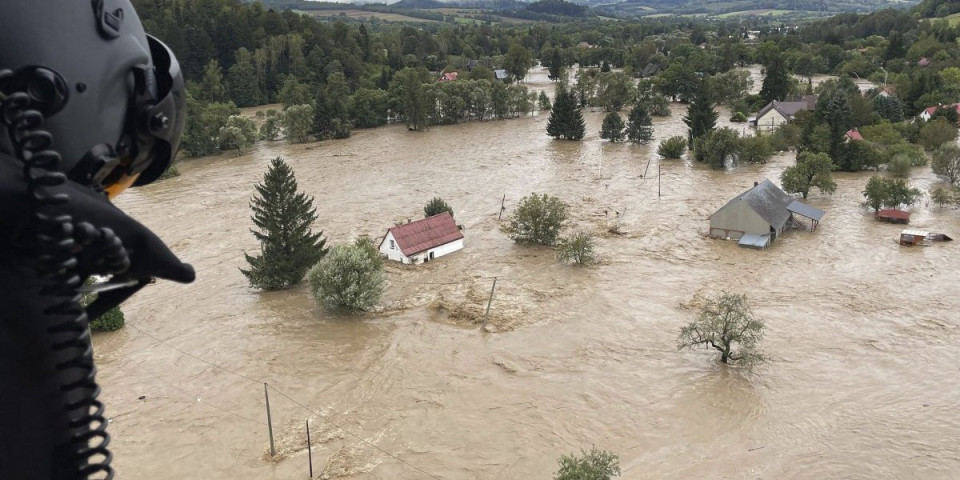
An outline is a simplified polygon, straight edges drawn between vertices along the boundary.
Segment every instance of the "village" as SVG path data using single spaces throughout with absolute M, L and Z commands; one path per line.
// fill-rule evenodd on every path
M 951 478 L 958 467 L 955 373 L 960 250 L 952 241 L 960 232 L 959 57 L 953 7 L 930 0 L 916 7 L 794 22 L 771 16 L 604 18 L 599 7 L 547 1 L 522 6 L 513 15 L 407 5 L 311 11 L 213 0 L 149 6 L 145 26 L 183 52 L 190 112 L 180 159 L 163 180 L 125 193 L 116 204 L 155 233 L 199 273 L 191 286 L 157 281 L 123 304 L 118 327 L 92 337 L 118 473 L 145 478 L 555 479 L 742 478 Z

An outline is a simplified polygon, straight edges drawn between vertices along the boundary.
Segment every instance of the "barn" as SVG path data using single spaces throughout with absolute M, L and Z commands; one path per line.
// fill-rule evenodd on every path
M 767 105 L 759 111 L 755 118 L 751 119 L 751 123 L 755 126 L 761 129 L 773 129 L 792 120 L 798 111 L 814 110 L 817 102 L 817 97 L 813 96 L 807 96 L 797 101 L 774 101 Z
M 380 253 L 389 259 L 407 264 L 415 264 L 427 262 L 441 256 L 454 252 L 463 248 L 463 235 L 449 212 L 445 212 L 430 217 L 390 228 L 384 236 L 379 246 Z
M 739 240 L 746 246 L 763 248 L 774 241 L 790 225 L 794 218 L 794 214 L 809 218 L 812 222 L 812 229 L 815 229 L 823 215 L 823 212 L 800 202 L 767 179 L 734 198 L 709 217 L 710 227 L 709 233 L 710 237 Z

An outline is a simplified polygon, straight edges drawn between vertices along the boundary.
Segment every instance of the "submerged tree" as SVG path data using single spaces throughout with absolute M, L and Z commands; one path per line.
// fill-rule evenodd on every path
M 554 245 L 557 241 L 560 231 L 567 220 L 567 207 L 559 198 L 545 194 L 539 194 L 534 193 L 529 196 L 523 197 L 510 221 L 510 236 L 516 243 L 527 244 Z
M 652 120 L 646 106 L 642 104 L 637 104 L 631 111 L 628 118 L 627 129 L 626 133 L 627 137 L 632 143 L 645 144 L 652 140 L 654 130 L 652 124 Z
M 558 260 L 562 262 L 572 262 L 578 265 L 584 265 L 592 263 L 596 259 L 594 238 L 592 234 L 585 232 L 579 232 L 571 236 L 565 238 L 560 241 L 557 253 Z
M 948 181 L 951 185 L 955 185 L 960 179 L 960 148 L 952 144 L 942 146 L 934 152 L 931 165 L 933 173 Z
M 699 138 L 715 128 L 719 114 L 713 107 L 705 81 L 701 81 L 698 88 L 689 105 L 687 114 L 683 119 L 684 123 L 688 126 L 688 142 L 692 146 L 695 140 Z
M 589 452 L 581 450 L 581 456 L 573 455 L 562 455 L 558 461 L 560 466 L 553 480 L 611 480 L 621 475 L 618 456 L 614 453 L 597 449 L 594 445 Z
M 787 64 L 782 55 L 777 54 L 771 56 L 768 62 L 765 66 L 766 72 L 760 92 L 760 96 L 764 101 L 769 102 L 776 100 L 782 100 L 789 94 L 790 86 L 790 77 Z
M 317 300 L 330 306 L 345 308 L 349 310 L 366 310 L 376 305 L 382 294 L 385 282 L 383 262 L 376 248 L 368 237 L 360 237 L 351 245 L 337 245 L 314 266 L 310 270 L 307 275 L 311 287 L 311 291 Z
M 278 156 L 271 163 L 262 183 L 255 186 L 258 194 L 251 200 L 252 219 L 258 230 L 251 230 L 261 245 L 261 254 L 257 256 L 244 255 L 251 269 L 241 271 L 254 287 L 266 290 L 287 288 L 300 282 L 306 271 L 325 255 L 326 250 L 322 232 L 311 233 L 311 225 L 317 218 L 312 198 L 299 191 L 292 169 Z
M 748 305 L 746 295 L 722 292 L 716 298 L 708 299 L 699 311 L 696 320 L 681 328 L 678 344 L 679 349 L 703 346 L 716 349 L 720 354 L 720 362 L 725 363 L 735 363 L 749 365 L 764 360 L 758 345 L 763 336 L 764 322 L 754 315 Z
M 547 127 L 547 134 L 552 137 L 561 139 L 574 140 L 581 140 L 585 134 L 585 123 L 580 109 L 577 105 L 576 95 L 572 90 L 568 90 L 564 85 L 559 85 L 556 92 L 555 97 Z
M 669 159 L 680 159 L 687 149 L 687 141 L 680 135 L 671 137 L 666 140 L 661 142 L 658 147 L 657 152 L 660 156 Z
M 823 193 L 832 194 L 836 189 L 836 184 L 832 178 L 833 165 L 829 156 L 824 153 L 803 152 L 797 155 L 796 164 L 785 169 L 781 176 L 781 181 L 784 191 L 791 193 L 800 193 L 805 200 L 811 188 L 816 187 Z
M 624 124 L 618 112 L 609 112 L 604 118 L 600 132 L 600 139 L 606 139 L 613 143 L 617 143 L 622 141 L 624 136 Z

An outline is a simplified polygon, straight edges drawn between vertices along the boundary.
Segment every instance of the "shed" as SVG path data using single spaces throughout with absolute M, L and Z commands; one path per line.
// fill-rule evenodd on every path
M 770 235 L 763 235 L 745 234 L 739 239 L 738 245 L 741 247 L 757 249 L 765 249 L 770 243 Z
M 930 240 L 928 239 L 929 233 L 925 231 L 912 229 L 902 230 L 899 239 L 899 245 L 912 246 L 929 244 Z
M 497 69 L 493 71 L 497 80 L 506 80 L 508 77 L 507 73 L 505 69 Z
M 745 235 L 749 234 L 768 237 L 771 243 L 781 234 L 792 217 L 792 212 L 787 208 L 796 200 L 767 179 L 735 197 L 709 217 L 710 225 L 709 236 L 716 238 L 725 238 L 739 240 Z
M 379 246 L 380 253 L 389 259 L 407 264 L 415 264 L 429 261 L 441 256 L 454 252 L 463 248 L 463 235 L 449 212 L 445 212 L 427 218 L 390 228 L 384 236 Z
M 894 209 L 884 209 L 876 212 L 875 216 L 878 220 L 890 223 L 908 224 L 910 219 L 911 214 L 905 211 Z
M 825 213 L 821 210 L 802 203 L 795 199 L 792 203 L 787 206 L 787 210 L 793 214 L 802 216 L 811 220 L 811 226 L 810 230 L 815 231 L 819 223 Z

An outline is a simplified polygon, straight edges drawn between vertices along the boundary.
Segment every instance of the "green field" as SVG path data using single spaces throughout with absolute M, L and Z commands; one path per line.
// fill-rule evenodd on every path
M 754 10 L 738 11 L 715 15 L 719 18 L 728 18 L 738 16 L 746 16 L 750 15 L 763 16 L 780 16 L 795 13 L 802 13 L 800 12 L 791 10 L 769 9 L 756 9 Z

